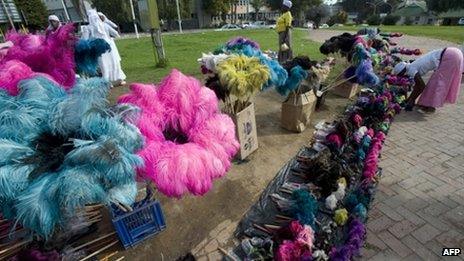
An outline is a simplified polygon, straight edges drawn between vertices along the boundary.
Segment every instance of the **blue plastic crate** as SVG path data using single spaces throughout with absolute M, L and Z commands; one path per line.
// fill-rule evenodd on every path
M 145 199 L 132 205 L 133 211 L 129 212 L 125 212 L 113 205 L 111 207 L 112 222 L 121 242 L 125 249 L 132 247 L 148 238 L 153 236 L 164 230 L 166 227 L 164 216 L 159 201 L 153 201 L 148 199 Z

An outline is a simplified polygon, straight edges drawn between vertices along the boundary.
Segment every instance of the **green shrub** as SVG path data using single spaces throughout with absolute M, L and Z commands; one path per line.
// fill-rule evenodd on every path
M 395 24 L 399 21 L 400 17 L 392 15 L 388 15 L 384 17 L 382 22 L 384 26 L 385 25 L 397 25 Z
M 380 25 L 380 24 L 382 20 L 379 15 L 372 15 L 368 17 L 366 21 L 369 25 Z

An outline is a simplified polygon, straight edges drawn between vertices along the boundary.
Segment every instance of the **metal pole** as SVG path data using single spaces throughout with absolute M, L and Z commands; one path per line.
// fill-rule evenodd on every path
M 8 11 L 5 3 L 4 0 L 1 0 L 4 11 L 6 15 L 13 30 L 16 31 L 13 20 L 12 19 Z
M 182 23 L 180 11 L 179 0 L 176 0 L 177 9 L 178 21 L 179 28 L 179 32 L 182 33 Z
M 65 18 L 66 16 L 67 21 L 71 21 L 67 8 L 66 4 L 65 4 L 64 0 L 61 0 L 62 5 L 65 13 Z
M 136 35 L 136 38 L 139 39 L 139 34 L 136 21 L 135 13 L 134 9 L 133 2 L 132 0 L 129 0 L 131 9 L 133 22 Z

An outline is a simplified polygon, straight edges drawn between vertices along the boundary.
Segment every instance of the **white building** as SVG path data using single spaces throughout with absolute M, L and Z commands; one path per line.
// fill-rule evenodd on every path
M 42 0 L 46 6 L 48 11 L 50 15 L 51 14 L 57 15 L 60 19 L 62 21 L 73 21 L 73 22 L 82 20 L 71 1 L 69 0 Z M 69 20 L 68 18 L 69 15 Z

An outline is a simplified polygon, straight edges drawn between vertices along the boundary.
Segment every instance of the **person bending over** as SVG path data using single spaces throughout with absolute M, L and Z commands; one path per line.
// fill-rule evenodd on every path
M 448 47 L 449 48 L 434 50 L 424 55 L 411 63 L 401 62 L 396 65 L 393 70 L 393 74 L 401 76 L 408 76 L 414 78 L 415 84 L 412 92 L 407 101 L 406 110 L 412 110 L 415 105 L 418 97 L 419 112 L 424 113 L 433 113 L 438 108 L 442 107 L 446 103 L 456 103 L 459 94 L 463 68 L 463 54 L 458 48 Z M 427 84 L 423 81 L 423 76 L 433 71 L 433 73 Z

